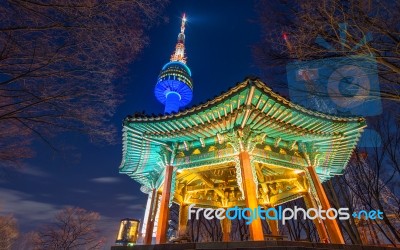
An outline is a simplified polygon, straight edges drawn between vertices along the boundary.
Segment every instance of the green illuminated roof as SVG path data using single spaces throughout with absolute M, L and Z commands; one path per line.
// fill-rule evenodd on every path
M 219 137 L 234 129 L 248 127 L 256 133 L 262 133 L 266 135 L 262 146 L 269 145 L 276 148 L 283 148 L 298 155 L 280 155 L 271 151 L 269 159 L 288 167 L 296 165 L 302 167 L 310 163 L 298 156 L 301 143 L 312 144 L 314 149 L 319 155 L 317 171 L 323 181 L 334 175 L 341 174 L 347 163 L 363 129 L 366 125 L 365 120 L 359 117 L 338 117 L 306 109 L 287 100 L 274 92 L 259 80 L 248 79 L 223 94 L 205 103 L 174 114 L 155 117 L 127 117 L 123 124 L 123 158 L 120 167 L 120 173 L 125 173 L 143 185 L 149 187 L 157 187 L 161 179 L 165 162 L 163 154 L 168 153 L 174 147 L 179 151 L 170 163 L 180 168 L 188 168 L 204 164 L 208 164 L 220 156 L 215 152 L 193 155 L 194 149 L 202 149 L 215 145 L 221 148 Z

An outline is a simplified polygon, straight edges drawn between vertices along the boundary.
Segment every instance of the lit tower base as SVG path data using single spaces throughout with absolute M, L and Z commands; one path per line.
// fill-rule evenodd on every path
M 193 88 L 190 68 L 186 65 L 185 48 L 185 35 L 184 33 L 185 29 L 186 17 L 184 13 L 182 20 L 181 31 L 178 36 L 178 40 L 173 54 L 169 63 L 165 64 L 158 78 L 158 81 L 155 87 L 155 95 L 158 101 L 165 105 L 164 113 L 169 114 L 173 112 L 178 112 L 180 108 L 185 106 L 191 102 L 193 94 Z

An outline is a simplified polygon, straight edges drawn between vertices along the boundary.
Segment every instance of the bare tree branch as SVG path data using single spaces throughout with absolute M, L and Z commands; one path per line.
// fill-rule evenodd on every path
M 104 241 L 98 235 L 97 223 L 100 218 L 98 213 L 87 211 L 81 208 L 77 208 L 67 207 L 55 216 L 55 222 L 47 226 L 39 232 L 39 236 L 35 243 L 36 248 L 41 249 L 100 249 Z
M 125 72 L 128 64 L 135 60 L 138 54 L 148 42 L 145 31 L 151 24 L 160 20 L 160 13 L 166 4 L 166 0 L 125 0 L 113 1 L 97 0 L 69 1 L 59 0 L 54 1 L 30 0 L 8 0 L 0 5 L 0 86 L 0 127 L 6 130 L 2 131 L 0 137 L 5 142 L 0 149 L 0 161 L 5 162 L 33 156 L 30 143 L 36 134 L 50 142 L 50 137 L 60 132 L 73 130 L 89 135 L 91 140 L 113 142 L 116 129 L 108 122 L 123 98 L 115 80 Z M 16 157 L 12 152 L 20 141 L 20 150 L 27 152 Z M 21 134 L 12 132 L 22 130 Z

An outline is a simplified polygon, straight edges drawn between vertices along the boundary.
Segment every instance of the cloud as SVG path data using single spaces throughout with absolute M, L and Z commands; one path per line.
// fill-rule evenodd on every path
M 29 164 L 7 165 L 1 164 L 0 162 L 0 182 L 3 183 L 10 182 L 7 180 L 14 178 L 19 178 L 21 174 L 22 175 L 36 177 L 43 178 L 47 178 L 52 176 L 48 173 L 44 171 L 37 167 L 33 166 Z
M 97 177 L 99 178 L 94 178 L 90 180 L 93 182 L 105 184 L 110 184 L 120 182 L 120 179 L 115 177 Z
M 51 221 L 56 213 L 60 211 L 60 208 L 54 205 L 48 203 L 33 201 L 31 195 L 22 192 L 9 189 L 0 188 L 0 214 L 13 214 L 18 221 L 20 225 L 29 225 L 33 226 L 39 223 L 45 223 Z
M 4 215 L 13 214 L 17 221 L 21 232 L 26 232 L 39 229 L 43 225 L 51 223 L 54 219 L 55 215 L 62 210 L 66 206 L 59 206 L 43 202 L 34 201 L 35 197 L 27 193 L 5 188 L 0 188 L 0 216 Z M 114 245 L 120 222 L 119 219 L 115 219 L 101 214 L 98 228 L 100 231 L 100 237 L 105 237 L 105 245 L 103 249 L 110 249 L 111 246 Z
M 146 205 L 144 204 L 134 204 L 136 205 L 131 205 L 127 206 L 127 209 L 130 210 L 141 210 L 143 211 L 146 207 Z
M 122 201 L 130 201 L 138 199 L 139 197 L 131 195 L 123 194 L 117 194 L 116 199 Z
M 35 167 L 31 166 L 24 166 L 20 168 L 15 169 L 19 172 L 26 175 L 29 175 L 37 177 L 50 177 L 50 174 L 47 173 Z

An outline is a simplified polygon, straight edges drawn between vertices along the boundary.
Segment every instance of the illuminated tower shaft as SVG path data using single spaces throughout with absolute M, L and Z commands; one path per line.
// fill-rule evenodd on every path
M 170 62 L 164 65 L 158 79 L 158 81 L 155 87 L 155 95 L 158 101 L 165 105 L 164 113 L 169 114 L 173 112 L 178 112 L 180 108 L 189 104 L 192 99 L 193 93 L 193 88 L 190 68 L 186 65 L 185 48 L 185 37 L 184 33 L 185 29 L 186 18 L 185 13 L 182 18 L 181 29 L 178 38 L 174 53 L 171 56 Z

